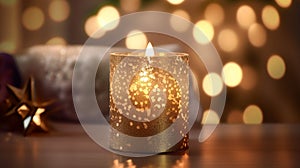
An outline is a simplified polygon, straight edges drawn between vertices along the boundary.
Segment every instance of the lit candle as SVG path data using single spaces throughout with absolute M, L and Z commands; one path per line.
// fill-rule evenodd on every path
M 113 149 L 127 152 L 150 153 L 157 153 L 183 150 L 188 148 L 188 137 L 187 133 L 188 117 L 189 93 L 189 77 L 188 54 L 183 53 L 163 52 L 156 53 L 152 47 L 151 43 L 149 43 L 144 53 L 111 53 L 110 62 L 110 123 L 112 128 L 111 133 L 111 140 L 110 145 Z M 174 142 L 175 136 L 180 136 L 178 141 Z M 139 142 L 143 137 L 146 141 Z

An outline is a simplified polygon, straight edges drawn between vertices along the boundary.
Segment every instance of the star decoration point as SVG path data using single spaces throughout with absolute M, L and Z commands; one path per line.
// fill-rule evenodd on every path
M 17 113 L 22 119 L 24 133 L 24 137 L 30 133 L 35 130 L 48 131 L 48 129 L 44 121 L 40 116 L 46 112 L 46 107 L 53 103 L 53 101 L 52 100 L 44 102 L 41 103 L 37 101 L 35 88 L 35 84 L 34 79 L 30 77 L 23 88 L 21 89 L 15 87 L 11 85 L 7 85 L 8 90 L 11 95 L 16 99 L 16 105 L 11 108 L 11 109 L 6 115 L 8 116 Z

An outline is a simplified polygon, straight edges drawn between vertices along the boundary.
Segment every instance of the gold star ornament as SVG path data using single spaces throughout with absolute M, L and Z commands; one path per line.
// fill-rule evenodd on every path
M 22 123 L 25 137 L 27 135 L 34 131 L 42 131 L 47 132 L 48 130 L 44 120 L 42 119 L 41 115 L 45 113 L 46 111 L 46 107 L 50 105 L 54 101 L 48 101 L 41 103 L 37 101 L 35 88 L 35 84 L 34 80 L 31 76 L 27 81 L 25 85 L 22 89 L 17 88 L 11 85 L 7 85 L 8 90 L 11 95 L 14 99 L 13 102 L 15 102 L 11 109 L 10 109 L 6 115 L 7 116 L 12 115 L 17 113 L 22 119 Z

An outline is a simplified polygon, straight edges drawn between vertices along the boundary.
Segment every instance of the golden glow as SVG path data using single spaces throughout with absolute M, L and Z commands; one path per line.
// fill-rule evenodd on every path
M 256 22 L 256 15 L 254 11 L 250 6 L 246 5 L 242 5 L 242 7 L 241 5 L 237 11 L 236 18 L 238 23 L 241 27 L 246 29 L 250 27 L 250 25 Z
M 115 159 L 113 160 L 113 164 L 112 168 L 124 168 L 124 166 L 125 168 L 124 163 L 120 163 L 119 160 Z
M 39 115 L 43 113 L 45 110 L 44 108 L 38 108 L 35 115 Z
M 290 7 L 290 6 L 292 2 L 292 0 L 275 0 L 275 1 L 279 6 L 283 8 L 286 8 Z
M 272 5 L 268 5 L 264 7 L 262 11 L 262 20 L 264 24 L 267 28 L 271 30 L 275 30 L 279 27 L 280 23 L 280 17 L 278 12 L 275 7 L 271 6 Z
M 280 56 L 276 55 L 272 55 L 268 60 L 267 65 L 267 69 L 268 73 L 271 77 L 275 79 L 279 79 L 283 77 L 285 73 L 286 69 L 286 66 L 284 61 Z
M 237 110 L 234 110 L 230 112 L 227 117 L 227 123 L 243 123 L 243 113 L 241 111 Z
M 146 46 L 148 41 L 146 35 L 142 32 L 138 30 L 134 30 L 130 32 L 129 33 L 126 38 L 125 43 L 126 47 L 129 49 L 145 49 L 145 45 Z
M 225 29 L 221 31 L 218 36 L 218 43 L 221 49 L 226 52 L 231 52 L 235 50 L 238 46 L 238 37 L 237 35 L 233 30 L 229 29 Z
M 13 53 L 15 52 L 17 47 L 15 43 L 12 41 L 4 41 L 0 43 L 0 51 L 9 53 Z
M 102 25 L 102 28 L 106 30 L 111 30 L 117 27 L 119 23 L 120 19 L 120 15 L 118 11 L 115 7 L 111 6 L 103 6 L 99 11 L 97 15 L 97 20 L 99 25 Z
M 50 17 L 53 21 L 60 22 L 65 21 L 69 16 L 70 12 L 70 8 L 69 3 L 65 0 L 52 0 L 50 3 L 48 11 Z
M 30 109 L 24 104 L 17 109 L 18 114 L 22 116 L 22 118 L 25 118 L 27 114 L 28 114 Z
M 206 44 L 210 42 L 213 39 L 214 35 L 214 29 L 212 25 L 209 21 L 203 20 L 201 20 L 197 22 L 194 27 L 193 31 L 193 35 L 196 41 L 202 44 Z M 207 37 L 205 38 L 204 39 L 203 35 L 201 35 L 200 31 Z
M 120 5 L 121 7 L 124 11 L 129 13 L 130 12 L 134 12 L 138 10 L 140 6 L 141 2 L 140 0 L 120 0 Z
M 152 42 L 148 42 L 145 52 L 145 56 L 154 56 L 155 55 L 153 47 L 151 43 Z
M 256 47 L 261 47 L 266 43 L 267 35 L 265 29 L 260 24 L 256 23 L 252 24 L 248 30 L 248 38 L 251 44 Z
M 40 126 L 41 124 L 40 116 L 35 115 L 33 118 L 33 122 L 37 125 Z
M 250 90 L 254 88 L 256 84 L 257 80 L 257 76 L 254 69 L 251 67 L 247 66 L 243 66 L 242 69 L 243 73 L 243 77 L 242 81 L 240 85 L 243 89 L 248 90 Z
M 230 87 L 235 87 L 240 84 L 241 81 L 243 77 L 242 69 L 241 68 L 237 63 L 233 62 L 228 62 L 223 68 L 222 72 L 222 76 L 225 84 Z
M 189 26 L 189 24 L 185 22 L 180 19 L 179 20 L 176 16 L 179 16 L 187 20 L 190 20 L 190 16 L 189 15 L 186 11 L 182 10 L 178 9 L 180 10 L 175 10 L 172 14 L 170 21 L 171 26 L 175 31 L 179 32 L 183 32 L 187 30 Z M 177 15 L 175 16 L 174 16 L 172 15 Z
M 24 103 L 21 107 L 20 106 L 18 110 L 29 110 L 29 109 Z
M 219 95 L 223 88 L 223 83 L 221 78 L 218 74 L 214 73 L 210 73 L 208 74 L 204 77 L 202 84 L 202 87 L 205 93 L 210 96 L 214 96 Z
M 204 16 L 206 20 L 210 21 L 212 24 L 216 26 L 222 24 L 222 23 L 224 19 L 224 11 L 221 5 L 220 5 L 216 3 L 213 3 L 209 4 L 206 8 L 204 12 Z
M 261 109 L 256 105 L 249 105 L 244 111 L 243 116 L 243 120 L 245 124 L 261 124 L 263 120 L 263 114 Z
M 210 109 L 205 111 L 204 110 L 202 121 L 201 123 L 204 124 L 218 124 L 220 122 L 220 118 L 216 112 Z
M 184 0 L 167 0 L 170 4 L 174 5 L 178 5 L 184 2 Z
M 33 118 L 33 122 L 37 125 L 40 126 L 41 125 L 41 121 L 40 116 L 45 110 L 44 108 L 38 108 Z
M 55 37 L 54 37 L 50 39 L 45 43 L 48 45 L 66 45 L 67 43 L 64 38 L 57 36 Z
M 22 19 L 23 26 L 27 29 L 32 31 L 40 29 L 41 27 L 44 23 L 44 15 L 41 9 L 37 7 L 29 7 L 23 12 Z
M 104 29 L 100 29 L 102 28 L 100 24 L 99 24 L 97 20 L 97 16 L 92 16 L 90 17 L 86 20 L 84 28 L 85 30 L 85 32 L 89 37 L 98 38 L 102 37 L 105 33 L 105 30 Z

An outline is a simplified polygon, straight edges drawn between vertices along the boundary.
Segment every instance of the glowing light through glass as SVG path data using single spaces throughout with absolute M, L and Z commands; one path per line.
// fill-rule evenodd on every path
M 221 77 L 216 73 L 211 73 L 207 74 L 204 78 L 202 83 L 202 87 L 205 93 L 210 96 L 215 96 L 221 93 L 221 92 L 223 88 L 223 82 Z
M 213 39 L 214 35 L 214 29 L 212 25 L 209 21 L 203 20 L 201 20 L 196 23 L 193 31 L 193 35 L 196 41 L 202 44 L 206 44 L 210 42 Z M 200 34 L 199 29 L 206 37 L 207 38 L 202 38 L 204 37 Z

